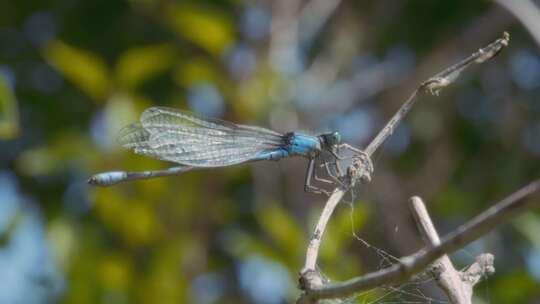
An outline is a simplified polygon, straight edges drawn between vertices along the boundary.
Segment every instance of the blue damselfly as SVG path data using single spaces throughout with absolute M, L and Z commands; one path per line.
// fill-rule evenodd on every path
M 321 194 L 322 190 L 312 185 L 312 178 L 325 182 L 333 183 L 333 181 L 316 177 L 314 168 L 315 161 L 323 152 L 327 152 L 334 158 L 332 163 L 325 162 L 326 171 L 336 181 L 340 171 L 338 163 L 340 157 L 338 153 L 340 148 L 348 148 L 358 153 L 362 151 L 341 142 L 341 135 L 337 132 L 326 133 L 315 136 L 298 132 L 280 133 L 264 128 L 253 126 L 236 124 L 218 119 L 201 117 L 195 114 L 165 107 L 152 107 L 142 112 L 139 123 L 131 124 L 120 131 L 119 143 L 126 148 L 132 149 L 135 153 L 179 164 L 178 166 L 163 170 L 135 172 L 116 171 L 97 174 L 88 179 L 90 184 L 102 186 L 109 186 L 123 181 L 175 175 L 197 168 L 209 168 L 229 166 L 244 163 L 265 160 L 276 160 L 293 156 L 301 156 L 310 160 L 306 174 L 305 191 Z

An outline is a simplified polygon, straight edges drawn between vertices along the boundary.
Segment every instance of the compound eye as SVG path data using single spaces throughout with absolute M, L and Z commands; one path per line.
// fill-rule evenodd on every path
M 332 134 L 333 136 L 333 144 L 335 145 L 340 144 L 341 140 L 341 136 L 339 132 L 338 133 L 337 131 Z

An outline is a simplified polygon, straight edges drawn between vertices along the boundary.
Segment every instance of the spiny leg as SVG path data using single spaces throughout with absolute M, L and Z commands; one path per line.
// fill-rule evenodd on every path
M 353 185 L 355 184 L 356 180 L 359 180 L 363 183 L 369 183 L 371 180 L 371 175 L 374 171 L 374 167 L 371 159 L 369 154 L 364 151 L 354 147 L 348 144 L 344 143 L 337 146 L 338 149 L 343 148 L 347 149 L 354 152 L 352 164 L 347 168 L 347 175 L 350 183 Z
M 317 173 L 317 170 L 315 165 L 318 159 L 314 157 L 313 161 L 310 161 L 310 165 L 314 166 L 313 167 L 312 172 L 312 177 L 315 181 L 324 183 L 329 184 L 335 184 L 335 181 L 320 177 Z M 317 166 L 322 168 L 325 165 L 322 163 Z M 309 168 L 308 169 L 309 171 Z
M 335 160 L 334 165 L 335 163 L 335 168 L 338 176 L 343 176 L 343 172 L 342 171 L 340 161 L 342 160 L 349 159 L 352 157 L 347 157 L 341 156 L 335 151 L 330 151 L 330 153 L 334 156 Z M 350 145 L 345 143 L 336 146 L 338 152 L 340 148 L 344 148 L 348 149 L 358 154 L 365 154 L 365 152 Z M 329 171 L 328 168 L 327 171 Z
M 374 168 L 369 154 L 362 150 L 345 143 L 338 145 L 338 149 L 341 148 L 349 149 L 351 151 L 355 152 L 356 156 L 360 156 L 360 159 L 362 159 L 366 165 L 369 172 L 373 172 Z
M 341 179 L 340 177 L 342 176 L 340 172 L 342 172 L 338 169 L 339 167 L 339 165 L 336 160 L 335 162 L 325 162 L 320 166 L 322 167 L 324 166 L 326 170 L 328 176 L 330 176 L 334 181 L 331 183 L 336 184 L 337 184 L 343 187 L 345 187 L 345 185 Z M 330 167 L 330 165 L 334 165 L 337 175 L 332 170 Z
M 316 181 L 328 184 L 333 184 L 336 182 L 328 179 L 327 179 L 319 177 L 315 171 L 313 176 Z
M 321 169 L 322 168 L 324 167 L 328 176 L 332 178 L 335 181 L 331 182 L 334 183 L 339 179 L 338 177 L 330 167 L 330 165 L 334 165 L 335 167 L 335 162 L 325 162 L 320 165 Z
M 338 148 L 345 148 L 350 150 L 359 154 L 365 154 L 365 152 L 361 150 L 346 143 L 345 143 L 338 145 Z
M 324 178 L 319 177 L 316 170 L 315 169 L 314 174 L 313 176 L 316 181 L 322 182 L 327 184 L 331 184 L 333 185 L 338 184 L 342 185 L 342 183 L 337 175 L 333 172 L 329 166 L 330 165 L 336 163 L 329 162 L 325 162 L 319 165 L 319 167 L 323 168 L 323 166 L 326 170 L 327 176 L 328 176 L 333 179 L 331 180 Z
M 304 190 L 309 193 L 320 194 L 325 194 L 330 197 L 330 192 L 323 189 L 315 186 L 311 184 L 312 177 L 313 178 L 317 179 L 318 178 L 315 173 L 315 166 L 314 168 L 315 163 L 315 159 L 313 157 L 309 162 L 306 174 L 305 185 Z

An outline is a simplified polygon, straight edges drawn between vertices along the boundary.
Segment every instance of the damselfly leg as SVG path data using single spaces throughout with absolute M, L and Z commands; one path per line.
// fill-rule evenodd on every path
M 373 171 L 373 164 L 368 154 L 362 150 L 345 143 L 336 146 L 336 150 L 331 153 L 334 157 L 333 160 L 323 162 L 319 167 L 324 167 L 328 176 L 332 179 L 331 183 L 347 188 L 354 185 L 354 183 L 350 183 L 350 168 L 347 169 L 347 174 L 345 175 L 342 170 L 342 161 L 351 159 L 354 164 L 349 165 L 349 167 L 354 165 L 356 172 L 360 172 L 359 169 L 363 172 L 360 179 L 364 184 L 370 181 L 370 176 Z M 345 156 L 339 153 L 341 148 L 351 151 L 353 155 Z
M 333 184 L 333 182 L 319 177 L 318 176 L 316 172 L 315 167 L 316 158 L 312 158 L 309 162 L 307 169 L 306 175 L 305 186 L 304 188 L 305 192 L 317 194 L 325 194 L 329 197 L 331 193 L 328 191 L 319 187 L 313 185 L 312 183 L 312 179 L 322 182 L 327 183 Z

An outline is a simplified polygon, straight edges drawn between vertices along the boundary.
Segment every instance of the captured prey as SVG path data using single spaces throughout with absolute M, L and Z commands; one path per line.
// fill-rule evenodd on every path
M 283 134 L 269 129 L 253 126 L 236 124 L 218 119 L 212 118 L 206 118 L 195 114 L 165 107 L 152 107 L 145 110 L 141 115 L 139 123 L 131 124 L 120 131 L 119 142 L 125 148 L 132 149 L 135 153 L 162 160 L 173 162 L 181 165 L 164 170 L 133 172 L 116 171 L 97 174 L 89 179 L 90 184 L 102 186 L 109 186 L 123 181 L 181 174 L 192 169 L 222 167 L 251 162 L 266 160 L 272 160 L 276 161 L 286 157 L 300 156 L 310 160 L 306 176 L 305 190 L 309 192 L 322 193 L 322 190 L 311 184 L 312 178 L 325 182 L 334 183 L 328 180 L 318 178 L 314 171 L 315 162 L 323 152 L 328 152 L 333 158 L 333 163 L 325 163 L 327 173 L 336 180 L 336 172 L 340 172 L 338 161 L 340 157 L 338 153 L 341 147 L 357 150 L 346 144 L 342 144 L 340 134 L 336 132 L 327 133 L 316 136 L 295 132 L 291 132 Z

